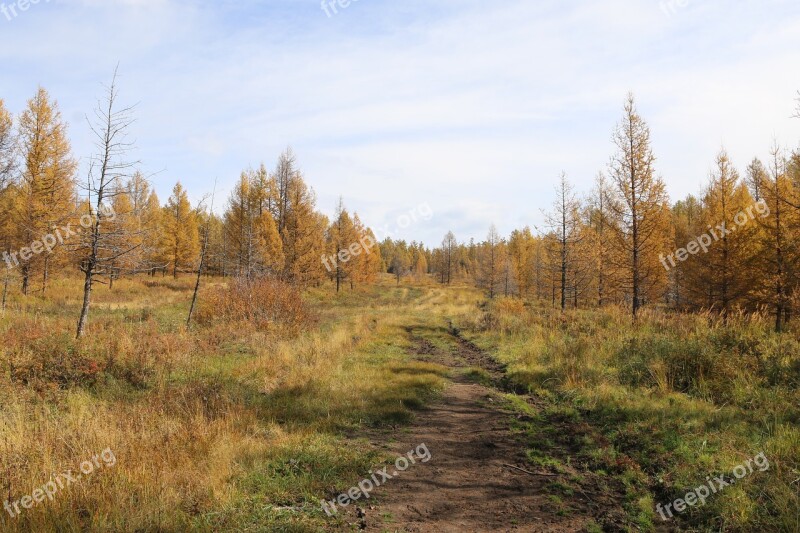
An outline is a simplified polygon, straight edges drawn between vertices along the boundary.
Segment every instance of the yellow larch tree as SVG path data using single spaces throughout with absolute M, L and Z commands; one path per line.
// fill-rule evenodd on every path
M 228 207 L 225 213 L 225 229 L 229 256 L 234 264 L 237 276 L 249 279 L 252 275 L 256 242 L 256 238 L 251 206 L 252 190 L 250 176 L 243 171 L 228 201 Z
M 676 202 L 671 211 L 671 221 L 673 230 L 674 240 L 672 244 L 673 250 L 678 250 L 708 230 L 702 226 L 703 207 L 701 202 L 693 195 L 689 195 L 683 200 Z M 694 295 L 690 288 L 689 277 L 692 273 L 690 264 L 679 262 L 673 267 L 665 255 L 663 266 L 669 269 L 669 287 L 667 302 L 679 309 L 698 307 L 703 304 L 696 300 Z
M 171 195 L 162 211 L 162 233 L 161 245 L 162 255 L 167 261 L 168 268 L 172 270 L 173 277 L 177 278 L 178 272 L 192 269 L 197 257 L 199 249 L 199 230 L 197 216 L 191 206 L 186 192 L 179 181 L 175 186 Z
M 301 287 L 319 283 L 325 275 L 324 268 L 320 259 L 326 250 L 325 231 L 328 225 L 327 218 L 316 211 L 316 196 L 313 190 L 308 187 L 299 172 L 295 172 L 287 187 L 285 205 L 282 200 L 284 221 L 283 229 L 276 220 L 283 244 L 284 259 L 283 279 Z
M 224 219 L 224 229 L 228 253 L 236 268 L 237 275 L 250 279 L 266 275 L 278 276 L 282 273 L 284 258 L 283 247 L 271 207 L 272 199 L 271 182 L 263 166 L 257 171 L 246 171 L 241 174 L 240 179 L 230 197 Z
M 752 269 L 756 258 L 759 227 L 754 218 L 758 217 L 752 196 L 734 168 L 727 153 L 723 149 L 717 156 L 711 180 L 703 199 L 700 223 L 695 236 L 687 236 L 688 240 L 682 245 L 690 253 L 686 264 L 688 286 L 695 300 L 704 307 L 715 310 L 726 318 L 733 309 L 745 302 L 752 287 Z
M 358 242 L 360 251 L 354 268 L 355 282 L 364 283 L 374 283 L 377 278 L 382 260 L 379 247 L 372 231 L 363 224 L 359 218 L 358 214 L 354 214 L 353 221 L 354 229 Z
M 15 266 L 9 254 L 13 253 L 14 239 L 15 232 L 11 217 L 15 201 L 15 196 L 18 190 L 13 181 L 13 173 L 16 161 L 16 140 L 13 129 L 13 119 L 11 114 L 5 107 L 4 102 L 0 98 L 0 254 L 3 254 L 0 270 L 2 274 L 2 283 L 1 310 L 5 310 L 9 283 Z
M 142 236 L 142 258 L 143 264 L 142 268 L 148 271 L 151 275 L 155 275 L 156 271 L 164 270 L 168 267 L 161 251 L 161 230 L 163 225 L 162 221 L 164 214 L 157 193 L 152 189 L 148 194 L 146 202 L 141 215 L 143 235 Z
M 411 247 L 412 259 L 412 272 L 415 278 L 419 281 L 423 280 L 427 275 L 429 265 L 425 248 L 422 243 L 412 243 Z M 377 253 L 380 254 L 380 250 L 377 246 L 376 249 Z M 372 235 L 371 230 L 368 230 L 371 237 Z
M 615 220 L 615 236 L 621 262 L 616 266 L 624 272 L 622 286 L 630 303 L 633 317 L 637 316 L 639 310 L 647 301 L 656 301 L 666 291 L 667 273 L 660 263 L 659 256 L 669 250 L 671 240 L 670 232 L 668 199 L 664 182 L 655 175 L 650 129 L 637 111 L 633 95 L 629 94 L 624 106 L 624 117 L 616 127 L 613 138 L 617 151 L 609 164 L 610 178 L 615 190 L 615 200 L 611 205 Z
M 536 239 L 532 233 L 530 228 L 526 226 L 521 230 L 515 230 L 511 233 L 508 244 L 509 258 L 517 283 L 519 295 L 524 298 L 530 297 L 535 292 L 536 278 L 535 251 L 536 243 Z
M 798 227 L 798 210 L 792 206 L 800 204 L 798 192 L 790 177 L 787 159 L 782 149 L 775 144 L 771 150 L 767 174 L 762 177 L 760 188 L 765 215 L 758 219 L 762 230 L 759 250 L 760 270 L 758 293 L 760 301 L 770 307 L 775 317 L 775 329 L 779 332 L 783 331 L 791 316 L 791 300 L 793 289 L 797 283 L 797 264 L 799 259 L 794 229 Z
M 354 262 L 357 258 L 353 252 L 360 246 L 359 237 L 352 219 L 344 205 L 343 200 L 339 199 L 334 219 L 326 231 L 326 245 L 325 252 L 322 256 L 322 263 L 327 271 L 327 275 L 335 282 L 336 292 L 340 291 L 343 283 L 348 280 L 358 271 L 354 269 Z
M 34 97 L 29 100 L 25 109 L 19 117 L 19 139 L 22 158 L 18 201 L 13 217 L 20 242 L 26 247 L 41 240 L 60 226 L 74 220 L 76 191 L 75 174 L 77 164 L 71 154 L 71 149 L 67 134 L 67 126 L 62 119 L 56 102 L 51 100 L 46 90 L 40 87 Z M 62 243 L 58 242 L 48 252 L 36 254 L 20 253 L 20 262 L 23 293 L 28 294 L 31 273 L 34 268 L 40 268 L 42 273 L 42 292 L 46 291 L 50 270 L 53 264 L 59 264 L 65 260 Z
M 17 154 L 16 138 L 13 126 L 13 118 L 10 112 L 6 109 L 4 101 L 0 98 L 0 195 L 11 182 L 16 164 Z

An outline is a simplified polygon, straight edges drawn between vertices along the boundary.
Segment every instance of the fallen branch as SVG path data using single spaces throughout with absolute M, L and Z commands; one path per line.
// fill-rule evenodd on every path
M 559 477 L 561 474 L 541 473 L 535 473 L 513 465 L 507 464 L 503 464 L 503 466 L 518 470 L 527 474 L 535 476 L 550 477 Z

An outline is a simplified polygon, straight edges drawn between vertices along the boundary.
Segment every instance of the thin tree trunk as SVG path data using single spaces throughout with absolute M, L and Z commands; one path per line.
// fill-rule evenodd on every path
M 187 320 L 187 330 L 190 326 L 194 310 L 196 305 L 198 293 L 200 288 L 202 272 L 203 270 L 208 240 L 208 231 L 206 230 L 203 247 L 200 260 L 197 277 L 192 300 Z
M 49 274 L 49 266 L 50 258 L 46 255 L 44 259 L 43 285 L 42 286 L 42 294 L 45 294 L 47 289 Z
M 776 231 L 776 257 L 777 263 L 776 326 L 776 332 L 780 333 L 784 330 L 782 321 L 785 308 L 785 288 L 783 282 L 784 271 L 783 264 L 783 244 L 781 208 L 780 173 L 777 161 L 777 156 L 775 156 L 775 165 L 774 169 L 775 177 L 775 209 Z
M 213 203 L 216 186 L 216 182 L 215 181 L 214 193 L 212 193 L 211 212 L 207 221 L 204 234 L 204 239 L 198 270 L 197 277 L 192 300 L 187 320 L 187 330 L 190 326 L 194 310 L 196 305 L 198 294 L 200 288 L 202 272 L 204 267 L 209 239 L 210 221 L 210 217 L 213 212 Z
M 632 310 L 634 319 L 638 318 L 638 313 L 640 306 L 640 278 L 639 265 L 640 261 L 639 254 L 639 244 L 638 223 L 636 219 L 637 214 L 635 208 L 633 211 L 633 242 L 632 265 L 632 287 L 633 295 Z
M 567 192 L 565 186 L 564 175 L 562 175 L 561 196 L 561 234 L 561 311 L 564 312 L 566 308 L 567 267 L 567 257 L 568 253 L 567 244 L 567 226 L 566 218 L 567 214 L 566 197 Z
M 93 282 L 94 266 L 92 265 L 87 267 L 85 271 L 84 292 L 82 308 L 77 328 L 77 338 L 81 338 L 84 334 L 89 312 L 91 297 L 92 286 Z M 94 259 L 90 259 L 90 263 L 92 263 Z
M 634 160 L 635 146 L 635 141 L 632 129 L 632 123 L 629 116 L 630 163 L 631 173 L 630 178 L 632 226 L 632 289 L 633 295 L 632 310 L 634 321 L 638 316 L 638 312 L 640 305 L 640 273 L 639 268 L 640 259 L 639 254 L 640 252 L 638 210 L 639 206 L 637 196 L 637 184 L 636 161 Z
M 563 313 L 566 307 L 566 285 L 567 279 L 566 248 L 566 243 L 562 241 L 561 275 L 561 309 Z
M 23 295 L 27 296 L 29 287 L 29 266 L 27 263 L 22 269 L 22 291 Z
M 110 264 L 126 252 L 121 252 L 113 257 L 107 258 L 101 257 L 101 250 L 107 249 L 107 242 L 104 238 L 102 225 L 105 212 L 104 203 L 109 190 L 113 190 L 114 182 L 121 177 L 121 171 L 133 165 L 116 160 L 130 146 L 117 139 L 124 137 L 124 132 L 131 123 L 129 109 L 117 112 L 115 108 L 117 71 L 108 89 L 108 100 L 97 108 L 97 115 L 100 120 L 94 132 L 101 138 L 98 144 L 99 154 L 90 167 L 87 189 L 91 200 L 94 184 L 93 169 L 98 168 L 94 221 L 86 238 L 89 250 L 87 255 L 81 262 L 81 270 L 85 273 L 83 301 L 77 326 L 76 337 L 81 338 L 85 333 L 90 307 L 94 276 L 103 273 L 105 265 Z M 110 272 L 113 277 L 113 267 Z
M 8 268 L 4 279 L 4 283 L 2 297 L 2 307 L 1 309 L 4 314 L 6 308 L 8 288 L 10 275 L 10 271 Z

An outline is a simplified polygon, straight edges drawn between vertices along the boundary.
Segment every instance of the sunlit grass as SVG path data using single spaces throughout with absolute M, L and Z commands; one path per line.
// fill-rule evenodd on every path
M 728 473 L 742 461 L 764 451 L 772 464 L 770 470 L 749 476 L 733 490 L 729 490 L 680 516 L 683 524 L 705 530 L 800 531 L 800 488 L 798 484 L 800 441 L 797 437 L 800 418 L 800 345 L 795 334 L 775 335 L 769 322 L 758 317 L 735 317 L 726 325 L 708 315 L 678 315 L 650 311 L 635 324 L 623 309 L 560 312 L 540 305 L 528 305 L 524 313 L 501 299 L 482 312 L 464 311 L 456 321 L 464 334 L 508 365 L 513 379 L 558 408 L 548 416 L 560 418 L 564 406 L 575 406 L 574 415 L 596 427 L 605 442 L 594 442 L 583 448 L 588 451 L 586 461 L 602 471 L 614 471 L 642 500 L 668 503 L 704 481 L 706 476 Z M 639 523 L 655 523 L 654 505 L 628 505 L 628 513 L 640 515 Z M 536 461 L 547 461 L 547 445 L 542 449 L 531 443 Z
M 16 499 L 49 481 L 50 474 L 75 469 L 80 462 L 108 447 L 115 451 L 117 464 L 56 495 L 54 500 L 24 511 L 18 519 L 0 515 L 0 528 L 5 531 L 84 530 L 239 531 L 253 526 L 315 531 L 332 522 L 318 507 L 319 500 L 351 485 L 383 458 L 364 441 L 344 436 L 362 427 L 386 428 L 410 422 L 414 410 L 441 391 L 445 369 L 416 361 L 406 352 L 409 342 L 403 325 L 423 296 L 430 300 L 443 297 L 415 287 L 371 287 L 334 296 L 328 287 L 314 290 L 306 298 L 321 316 L 318 324 L 292 339 L 256 330 L 246 324 L 217 324 L 186 331 L 183 324 L 191 295 L 192 279 L 155 278 L 116 281 L 114 288 L 97 288 L 87 338 L 79 343 L 71 339 L 81 294 L 76 280 L 55 280 L 46 296 L 13 297 L 0 325 L 3 344 L 0 386 L 0 470 L 4 471 L 2 493 Z M 95 365 L 81 374 L 64 362 L 77 352 Z M 63 384 L 51 376 L 73 375 L 74 380 Z M 35 381 L 20 383 L 22 367 Z
M 634 326 L 624 309 L 561 313 L 540 305 L 504 299 L 487 306 L 481 293 L 467 286 L 413 285 L 386 279 L 381 284 L 335 294 L 329 286 L 314 288 L 304 296 L 319 320 L 295 337 L 258 329 L 247 323 L 197 324 L 188 332 L 184 324 L 194 280 L 144 277 L 97 287 L 87 339 L 79 342 L 72 339 L 80 301 L 80 284 L 73 279 L 54 279 L 47 294 L 23 298 L 14 291 L 7 311 L 0 319 L 0 468 L 4 475 L 0 493 L 17 499 L 107 447 L 116 453 L 117 465 L 96 473 L 15 519 L 0 514 L 0 530 L 85 530 L 238 531 L 256 528 L 305 532 L 338 527 L 337 521 L 322 514 L 318 503 L 353 484 L 384 457 L 360 437 L 363 431 L 392 431 L 412 421 L 415 410 L 438 396 L 451 372 L 418 353 L 414 338 L 423 336 L 438 353 L 453 353 L 452 327 L 507 365 L 511 377 L 549 406 L 539 412 L 515 395 L 507 395 L 509 407 L 531 419 L 516 428 L 530 437 L 528 457 L 536 467 L 567 472 L 578 462 L 597 476 L 613 476 L 626 486 L 625 509 L 643 531 L 658 523 L 653 504 L 670 502 L 712 475 L 724 473 L 763 450 L 772 466 L 680 517 L 698 530 L 798 530 L 798 489 L 800 445 L 799 344 L 795 335 L 774 335 L 766 322 L 737 316 L 726 326 L 706 316 L 670 315 L 651 310 Z M 466 368 L 462 375 L 485 384 L 489 377 L 482 369 Z M 577 434 L 565 436 L 562 423 L 589 424 Z M 553 452 L 565 441 L 578 452 L 566 458 Z M 206 290 L 221 281 L 206 280 Z

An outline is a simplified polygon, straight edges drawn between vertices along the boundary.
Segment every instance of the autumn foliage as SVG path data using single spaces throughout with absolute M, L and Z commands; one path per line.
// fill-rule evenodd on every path
M 245 321 L 260 330 L 278 330 L 291 334 L 296 334 L 304 327 L 314 322 L 314 314 L 304 302 L 300 293 L 294 286 L 272 278 L 261 278 L 253 280 L 239 278 L 226 285 L 213 288 L 202 299 L 198 314 L 198 320 L 201 324 L 208 325 L 215 323 L 239 323 Z

